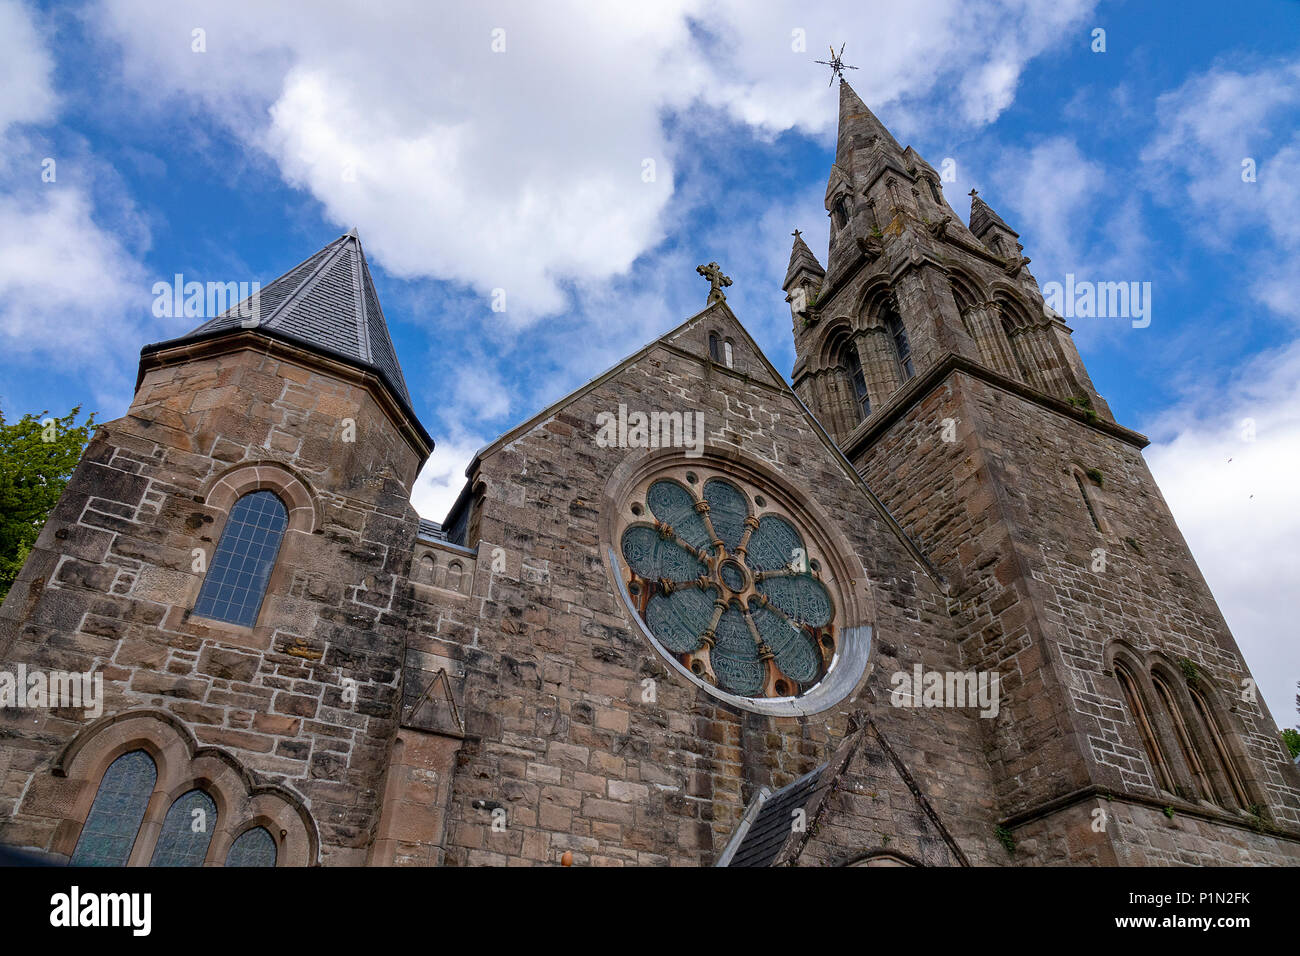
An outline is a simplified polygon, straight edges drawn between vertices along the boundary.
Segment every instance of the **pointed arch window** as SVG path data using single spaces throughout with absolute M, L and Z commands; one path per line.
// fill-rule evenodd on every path
M 1227 742 L 1204 695 L 1189 682 L 1188 692 L 1197 715 L 1208 737 L 1211 749 L 1209 756 L 1215 763 L 1213 768 L 1220 779 L 1220 785 L 1215 788 L 1220 805 L 1226 807 L 1234 806 L 1244 809 L 1251 805 L 1245 785 L 1228 749 Z
M 225 867 L 272 867 L 276 865 L 277 852 L 275 842 L 268 830 L 259 826 L 246 831 L 235 840 L 227 856 Z
M 1203 762 L 1192 741 L 1181 711 L 1169 686 L 1160 674 L 1153 671 L 1151 675 L 1152 684 L 1168 719 L 1173 726 L 1179 747 L 1197 789 L 1196 793 L 1188 796 L 1202 796 L 1209 799 L 1214 793 Z
M 196 867 L 204 864 L 216 824 L 218 812 L 215 802 L 205 791 L 196 788 L 185 793 L 174 802 L 167 812 L 150 865 L 154 867 Z
M 1104 533 L 1104 527 L 1092 498 L 1088 491 L 1084 476 L 1077 471 L 1073 471 L 1073 476 L 1081 496 L 1095 529 L 1099 532 Z
M 1175 786 L 1174 779 L 1152 723 L 1150 715 L 1133 675 L 1123 663 L 1115 662 L 1114 671 L 1131 717 L 1137 728 L 1142 739 L 1143 745 L 1156 777 L 1157 787 L 1172 793 Z
M 915 373 L 912 358 L 910 344 L 905 327 L 896 312 L 891 309 L 885 316 L 885 326 L 892 339 L 901 379 L 905 382 L 911 379 Z
M 843 350 L 842 363 L 851 387 L 859 420 L 863 420 L 870 415 L 871 409 L 865 377 L 858 353 L 851 343 L 846 343 Z
M 258 616 L 288 521 L 287 511 L 279 497 L 271 491 L 259 490 L 241 497 L 233 507 L 194 609 L 194 614 L 247 627 L 253 626 Z
M 1021 380 L 1026 384 L 1035 384 L 1030 371 L 1030 364 L 1025 354 L 1026 342 L 1007 313 L 1001 312 L 1001 323 L 1012 357 Z
M 139 749 L 120 755 L 105 772 L 69 863 L 75 866 L 125 866 L 128 861 L 157 780 L 157 767 L 146 751 Z
M 722 359 L 719 336 L 714 332 L 709 332 L 708 339 L 709 354 L 712 361 L 720 363 Z

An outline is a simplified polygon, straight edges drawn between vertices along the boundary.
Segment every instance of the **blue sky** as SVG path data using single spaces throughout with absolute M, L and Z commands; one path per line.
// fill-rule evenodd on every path
M 693 267 L 715 258 L 734 279 L 728 300 L 779 369 L 792 368 L 791 319 L 780 288 L 795 226 L 824 259 L 828 221 L 822 202 L 833 145 L 836 92 L 815 60 L 844 41 L 852 85 L 892 130 L 936 166 L 954 160 L 945 198 L 964 217 L 972 185 L 1019 232 L 1038 280 L 1150 281 L 1153 321 L 1137 330 L 1125 319 L 1075 319 L 1075 337 L 1094 380 L 1119 420 L 1155 439 L 1146 456 L 1280 723 L 1292 726 L 1300 660 L 1289 597 L 1300 577 L 1300 510 L 1291 477 L 1300 465 L 1300 303 L 1295 296 L 1300 230 L 1300 4 L 915 1 L 906 5 L 707 2 L 585 6 L 579 3 L 314 5 L 311 17 L 289 3 L 0 3 L 0 407 L 9 416 L 81 405 L 109 421 L 128 406 L 140 345 L 187 332 L 197 321 L 152 317 L 152 285 L 161 280 L 268 281 L 355 224 L 367 251 L 417 412 L 439 445 L 415 492 L 422 513 L 441 519 L 474 450 L 701 308 L 708 288 Z M 505 289 L 506 312 L 491 311 L 493 289 Z M 42 182 L 43 160 L 55 160 L 55 181 Z M 1105 30 L 1105 52 L 1093 52 L 1095 29 Z

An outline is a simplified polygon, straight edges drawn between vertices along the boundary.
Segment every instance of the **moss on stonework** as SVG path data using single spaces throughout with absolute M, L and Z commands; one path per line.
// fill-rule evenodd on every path
M 1199 670 L 1196 664 L 1187 657 L 1181 657 L 1178 662 L 1184 676 L 1188 683 L 1194 686 L 1198 685 L 1200 680 Z
M 994 835 L 1009 853 L 1014 853 L 1016 846 L 1016 842 L 1014 836 L 1010 830 L 999 825 L 994 827 Z

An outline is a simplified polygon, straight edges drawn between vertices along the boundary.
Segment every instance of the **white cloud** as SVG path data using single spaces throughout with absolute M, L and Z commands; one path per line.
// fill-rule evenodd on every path
M 0 137 L 12 123 L 44 123 L 53 118 L 58 103 L 51 81 L 53 61 L 30 14 L 24 5 L 14 0 L 0 0 Z
M 1149 429 L 1157 438 L 1145 453 L 1149 464 L 1279 726 L 1296 726 L 1295 688 L 1300 676 L 1300 643 L 1297 639 L 1294 601 L 1300 574 L 1300 518 L 1295 487 L 1300 468 L 1300 342 L 1255 360 L 1224 390 L 1212 395 L 1194 394 L 1165 414 Z M 1253 428 L 1254 440 L 1248 440 L 1247 421 Z
M 437 438 L 435 449 L 418 476 L 411 494 L 412 505 L 422 517 L 442 522 L 466 483 L 465 469 L 474 456 L 489 441 L 460 432 L 448 438 Z
M 929 96 L 935 109 L 978 124 L 992 119 L 1010 102 L 1025 62 L 1069 37 L 1094 2 L 1077 0 L 1030 13 L 1026 0 L 924 0 L 902 9 L 843 2 L 816 9 L 791 1 L 757 6 L 736 0 L 675 0 L 651 5 L 566 3 L 464 5 L 316 3 L 309 11 L 284 3 L 215 2 L 165 6 L 137 0 L 99 6 L 98 25 L 122 47 L 122 65 L 145 105 L 172 91 L 187 109 L 201 107 L 274 159 L 286 181 L 309 190 L 339 227 L 359 226 L 373 257 L 395 276 L 445 278 L 468 284 L 484 298 L 499 287 L 508 293 L 507 321 L 520 325 L 566 308 L 569 287 L 624 274 L 638 256 L 662 240 L 674 184 L 674 149 L 663 116 L 702 102 L 768 136 L 793 127 L 819 133 L 833 126 L 835 112 L 823 69 L 814 65 L 829 37 L 862 36 L 854 85 L 872 104 Z M 207 53 L 193 53 L 189 35 L 197 23 L 206 31 Z M 492 52 L 493 30 L 504 29 L 504 52 Z M 656 162 L 653 182 L 642 179 L 646 159 Z M 978 75 L 975 94 L 957 78 Z M 806 50 L 794 51 L 797 30 L 806 36 Z
M 1190 79 L 1158 100 L 1159 129 L 1141 156 L 1158 199 L 1199 220 L 1198 236 L 1218 253 L 1242 254 L 1242 242 L 1264 239 L 1270 246 L 1247 277 L 1254 297 L 1278 313 L 1300 320 L 1300 297 L 1295 296 L 1294 259 L 1300 252 L 1300 132 L 1295 132 L 1295 115 L 1300 106 L 1300 60 L 1242 72 L 1217 67 Z M 1254 164 L 1255 182 L 1243 180 L 1243 162 Z

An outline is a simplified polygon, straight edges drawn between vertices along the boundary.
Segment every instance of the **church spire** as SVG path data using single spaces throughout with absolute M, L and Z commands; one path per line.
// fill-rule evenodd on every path
M 835 164 L 847 167 L 853 150 L 869 146 L 874 141 L 891 148 L 900 156 L 904 150 L 886 127 L 866 105 L 847 81 L 841 78 L 836 157 Z

